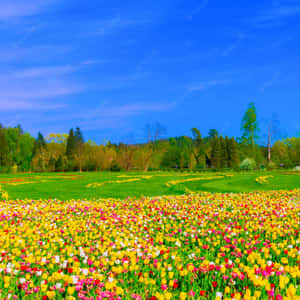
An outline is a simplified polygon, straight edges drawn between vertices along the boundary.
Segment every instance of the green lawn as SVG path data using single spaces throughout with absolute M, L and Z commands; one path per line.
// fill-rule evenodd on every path
M 23 199 L 28 198 L 32 199 L 47 198 L 51 197 L 64 200 L 73 199 L 110 198 L 108 197 L 118 198 L 148 196 L 154 196 L 186 193 L 190 191 L 195 192 L 201 191 L 220 192 L 246 192 L 260 190 L 291 189 L 300 188 L 300 172 L 282 171 L 266 172 L 268 171 L 259 171 L 261 172 L 225 173 L 220 172 L 200 173 L 160 172 L 150 172 L 146 173 L 140 172 L 119 172 L 77 173 L 69 173 L 65 174 L 61 173 L 25 174 L 0 174 L 0 188 L 8 193 L 10 199 Z M 256 182 L 255 179 L 260 176 L 271 176 L 262 184 Z M 91 183 L 97 183 L 98 187 L 86 187 Z M 176 181 L 175 185 L 174 183 L 165 184 L 171 181 Z

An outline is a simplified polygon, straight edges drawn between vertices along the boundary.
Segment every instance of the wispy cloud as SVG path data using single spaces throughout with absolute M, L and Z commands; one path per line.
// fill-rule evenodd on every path
M 1 100 L 0 103 L 0 111 L 4 112 L 11 111 L 24 111 L 28 110 L 33 111 L 39 111 L 44 110 L 48 111 L 50 110 L 57 109 L 65 107 L 65 104 L 61 104 L 57 103 L 58 104 L 53 104 L 45 102 L 29 101 L 5 101 Z
M 66 66 L 37 67 L 33 68 L 29 68 L 15 71 L 10 74 L 7 75 L 14 78 L 24 78 L 22 79 L 29 78 L 34 78 L 38 77 L 38 78 L 54 76 L 61 76 L 74 71 L 78 69 L 78 66 L 64 65 Z
M 56 58 L 59 56 L 65 55 L 72 50 L 72 46 L 62 45 L 52 45 L 38 45 L 27 47 L 18 47 L 0 46 L 0 62 L 8 64 L 8 63 L 15 62 L 13 63 L 26 61 L 28 63 L 44 61 L 44 60 L 52 58 Z
M 0 79 L 31 79 L 38 78 L 40 79 L 45 78 L 50 79 L 54 77 L 60 77 L 83 69 L 96 64 L 103 62 L 100 60 L 87 60 L 80 63 L 72 65 L 45 66 L 34 67 L 28 68 L 19 69 L 3 74 L 0 73 Z
M 204 9 L 208 4 L 209 0 L 202 0 L 196 8 L 194 9 L 193 10 L 188 16 L 187 18 L 191 20 L 192 20 L 194 16 Z
M 23 0 L 1 0 L 0 5 L 0 19 L 6 19 L 14 17 L 21 17 L 34 15 L 40 12 L 44 9 L 48 7 L 48 5 L 52 4 L 55 0 L 29 0 L 31 1 Z
M 146 112 L 161 112 L 166 111 L 174 107 L 176 103 L 153 103 L 155 104 L 147 103 L 135 103 L 131 104 L 128 104 L 116 107 L 110 107 L 103 110 L 102 111 L 103 114 L 107 116 L 120 117 L 120 116 L 124 117 L 128 117 L 128 116 L 140 114 Z
M 193 85 L 189 86 L 188 89 L 190 91 L 198 91 L 207 89 L 213 87 L 223 85 L 225 85 L 231 82 L 230 80 L 213 80 L 211 81 L 206 81 Z
M 22 85 L 19 82 L 19 85 L 0 85 L 0 94 L 1 104 L 7 103 L 7 107 L 13 106 L 12 102 L 19 103 L 25 101 L 30 101 L 36 99 L 46 99 L 53 98 L 61 96 L 69 95 L 81 92 L 84 88 L 80 86 L 76 86 L 71 84 L 44 82 L 39 84 L 37 83 L 32 83 L 30 84 L 26 83 Z
M 261 12 L 256 17 L 251 20 L 252 25 L 256 27 L 267 28 L 285 24 L 285 23 L 289 18 L 298 16 L 300 13 L 300 5 L 299 1 L 295 1 L 283 4 L 279 4 Z
M 168 111 L 172 109 L 176 106 L 176 102 L 164 103 L 151 103 L 142 102 L 138 103 L 130 103 L 119 105 L 110 105 L 108 103 L 97 108 L 91 111 L 86 111 L 82 114 L 78 115 L 72 115 L 68 117 L 75 119 L 79 121 L 81 127 L 86 130 L 92 129 L 107 128 L 122 128 L 125 123 L 132 117 L 149 113 L 155 113 L 164 112 Z
M 106 63 L 110 62 L 109 60 L 95 59 L 89 59 L 84 61 L 83 60 L 82 65 L 93 65 L 102 63 Z
M 105 35 L 111 34 L 127 28 L 133 26 L 141 25 L 149 23 L 149 22 L 148 18 L 142 18 L 144 17 L 136 18 L 132 18 L 126 17 L 126 18 L 119 16 L 121 15 L 117 15 L 109 19 L 101 21 L 92 26 L 96 28 L 93 32 L 95 34 L 104 36 Z
M 0 101 L 1 110 L 31 110 L 54 109 L 59 108 L 63 106 L 59 99 L 63 96 L 77 94 L 83 91 L 85 88 L 84 86 L 71 80 L 67 79 L 66 74 L 75 70 L 79 66 L 54 66 L 52 67 L 37 67 L 21 69 L 0 74 Z
M 237 48 L 246 37 L 247 36 L 243 33 L 238 33 L 235 37 L 233 42 L 232 42 L 226 47 L 222 50 L 221 55 L 224 56 L 228 56 L 231 52 Z
M 272 78 L 264 82 L 262 87 L 260 89 L 261 92 L 264 92 L 266 88 L 272 87 L 277 82 L 278 82 L 280 76 L 280 72 L 276 71 L 273 75 Z

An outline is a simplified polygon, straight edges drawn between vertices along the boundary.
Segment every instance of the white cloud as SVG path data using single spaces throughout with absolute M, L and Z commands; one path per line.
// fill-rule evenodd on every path
M 60 76 L 69 73 L 70 73 L 78 69 L 79 68 L 75 66 L 65 65 L 66 66 L 62 66 L 42 67 L 37 67 L 20 70 L 14 72 L 10 74 L 11 77 L 18 78 L 24 78 L 22 79 L 29 78 L 41 77 Z
M 12 62 L 16 63 L 17 62 L 22 62 L 26 61 L 27 63 L 38 62 L 42 61 L 46 59 L 55 58 L 62 55 L 65 55 L 73 49 L 69 46 L 63 45 L 37 45 L 39 46 L 23 47 L 18 47 L 0 46 L 0 62 L 3 64 L 8 64 Z
M 32 110 L 55 109 L 63 107 L 65 105 L 58 100 L 63 96 L 77 94 L 83 91 L 84 87 L 74 83 L 61 79 L 62 80 L 49 79 L 39 80 L 28 78 L 19 78 L 14 80 L 10 78 L 6 81 L 1 78 L 0 87 L 0 111 L 8 111 Z
M 102 36 L 114 33 L 121 30 L 132 26 L 141 25 L 149 23 L 149 19 L 141 17 L 142 18 L 127 18 L 129 17 L 124 18 L 119 15 L 117 15 L 113 17 L 112 18 L 101 21 L 92 25 L 97 29 L 93 30 L 94 35 L 95 34 L 100 35 Z
M 29 16 L 37 14 L 54 2 L 54 0 L 29 0 L 31 1 L 25 0 L 1 0 L 0 5 L 0 19 L 6 19 L 16 17 L 20 17 Z
M 223 56 L 227 56 L 240 45 L 240 44 L 246 37 L 247 36 L 243 33 L 238 33 L 235 38 L 233 42 L 223 49 L 223 50 L 221 54 Z
M 197 14 L 202 10 L 208 5 L 209 0 L 202 0 L 198 6 L 194 9 L 188 17 L 188 19 L 190 19 L 191 20 L 194 16 L 195 15 Z
M 123 128 L 130 117 L 141 115 L 145 113 L 152 113 L 165 112 L 170 110 L 175 107 L 176 103 L 148 103 L 143 102 L 139 103 L 132 103 L 120 105 L 116 106 L 116 105 L 109 106 L 109 104 L 103 105 L 91 111 L 86 111 L 81 114 L 69 115 L 66 117 L 74 120 L 75 118 L 79 122 L 81 127 L 86 130 L 92 129 L 107 128 Z
M 224 85 L 230 82 L 230 80 L 214 80 L 210 81 L 206 81 L 193 85 L 189 86 L 188 89 L 190 91 L 197 91 L 207 89 L 215 86 Z
M 257 27 L 264 27 L 266 28 L 284 24 L 288 18 L 295 17 L 299 15 L 300 13 L 300 5 L 298 1 L 293 3 L 282 5 L 279 4 L 258 14 L 253 20 L 251 20 L 254 26 Z
M 120 106 L 112 107 L 108 108 L 104 108 L 101 113 L 106 115 L 113 116 L 117 117 L 122 116 L 122 117 L 127 116 L 139 114 L 146 112 L 159 112 L 166 111 L 174 107 L 174 103 L 158 103 L 154 104 L 144 103 L 135 103 L 131 104 L 128 104 Z
M 41 103 L 40 102 L 28 101 L 14 101 L 8 100 L 10 101 L 5 101 L 1 100 L 0 103 L 0 111 L 4 112 L 11 111 L 24 111 L 28 110 L 32 111 L 49 110 L 57 109 L 65 107 L 65 105 L 63 104 L 53 104 L 45 102 Z
M 264 82 L 262 87 L 260 89 L 261 92 L 264 92 L 266 88 L 272 87 L 277 82 L 278 82 L 280 75 L 280 71 L 279 73 L 278 71 L 273 74 L 272 78 Z

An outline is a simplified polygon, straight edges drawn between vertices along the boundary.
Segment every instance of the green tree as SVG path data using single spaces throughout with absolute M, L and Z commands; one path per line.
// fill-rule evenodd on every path
M 215 137 L 212 142 L 211 159 L 212 167 L 217 169 L 221 168 L 222 162 L 221 163 L 222 157 L 222 152 L 220 140 L 219 138 Z
M 208 133 L 208 138 L 209 140 L 215 138 L 215 137 L 219 137 L 219 132 L 215 129 L 210 129 Z
M 47 145 L 45 140 L 43 136 L 40 132 L 38 132 L 38 136 L 34 143 L 33 150 L 33 162 L 32 160 L 33 167 L 35 171 L 41 172 L 45 171 L 46 167 L 47 159 Z
M 254 102 L 250 103 L 248 108 L 242 120 L 241 127 L 242 132 L 243 132 L 241 140 L 242 140 L 242 143 L 253 146 L 252 147 L 252 152 L 254 157 L 255 153 L 255 145 L 256 141 L 258 138 L 257 134 L 259 129 L 258 128 L 257 116 L 255 104 L 253 103 Z
M 75 133 L 74 138 L 75 136 L 75 146 L 76 160 L 78 161 L 79 167 L 79 171 L 82 172 L 82 163 L 83 153 L 84 147 L 83 149 L 84 142 L 83 135 L 79 127 L 77 127 Z
M 0 125 L 0 166 L 5 166 L 7 163 L 7 159 L 9 150 L 7 141 L 5 133 L 5 129 L 3 128 L 1 124 Z
M 33 155 L 34 155 L 38 152 L 40 152 L 46 149 L 46 146 L 47 148 L 46 142 L 43 136 L 40 132 L 38 132 L 38 136 L 34 143 L 33 151 Z
M 5 131 L 8 148 L 7 165 L 16 165 L 16 164 L 18 160 L 19 144 L 18 145 L 20 134 L 19 129 L 17 128 L 8 127 Z
M 19 141 L 19 157 L 18 164 L 21 170 L 24 171 L 29 171 L 30 169 L 31 162 L 33 157 L 33 151 L 35 140 L 29 133 L 24 133 L 20 136 Z
M 76 148 L 76 139 L 74 135 L 74 130 L 72 129 L 70 129 L 69 134 L 67 140 L 66 150 L 66 154 L 67 158 L 69 161 L 74 159 L 75 158 Z
M 238 166 L 239 166 L 240 161 L 239 156 L 238 144 L 237 143 L 233 136 L 232 139 L 231 137 L 228 141 L 227 149 L 228 147 L 228 157 L 229 167 L 234 168 Z
M 202 160 L 201 158 L 205 155 L 203 145 L 203 141 L 202 136 L 200 132 L 197 128 L 192 128 L 191 131 L 192 131 L 193 139 L 193 146 L 191 150 L 197 163 L 197 167 L 198 166 L 200 165 Z
M 229 167 L 228 166 L 228 154 L 226 140 L 221 136 L 218 138 L 220 139 L 221 153 L 221 168 Z
M 180 164 L 181 154 L 180 150 L 175 144 L 171 144 L 170 142 L 170 146 L 168 150 L 164 153 L 161 164 L 163 166 L 161 167 L 172 168 L 179 168 Z

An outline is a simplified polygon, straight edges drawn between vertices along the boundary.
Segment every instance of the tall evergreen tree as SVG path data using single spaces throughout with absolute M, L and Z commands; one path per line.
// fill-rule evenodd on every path
M 221 168 L 221 158 L 222 160 L 221 146 L 220 139 L 216 137 L 215 137 L 212 142 L 212 150 L 211 157 L 212 167 L 217 169 Z
M 215 137 L 219 137 L 219 132 L 215 129 L 210 129 L 208 133 L 208 138 L 209 140 L 215 138 Z
M 255 153 L 255 145 L 256 141 L 258 138 L 257 134 L 258 132 L 258 126 L 256 108 L 254 102 L 250 103 L 248 108 L 242 120 L 241 127 L 241 129 L 243 133 L 241 140 L 242 140 L 242 143 L 247 144 L 252 146 L 252 152 L 254 157 Z
M 82 158 L 84 142 L 83 135 L 79 127 L 77 127 L 75 133 L 75 149 L 76 155 L 79 165 L 79 170 L 81 173 L 82 169 Z
M 74 135 L 74 130 L 71 128 L 69 132 L 69 134 L 67 140 L 66 151 L 66 155 L 68 159 L 69 160 L 73 160 L 75 158 L 76 150 L 76 139 Z
M 230 167 L 230 148 L 229 150 L 230 144 L 229 146 L 230 142 L 230 140 L 227 135 L 225 138 L 225 143 L 226 147 L 227 157 L 226 166 L 229 167 Z
M 221 136 L 220 135 L 220 140 L 221 152 L 221 164 L 220 162 L 221 168 L 227 167 L 228 157 L 227 147 L 225 139 Z
M 24 133 L 22 126 L 19 124 L 15 127 L 19 130 L 19 135 L 23 135 Z
M 40 132 L 38 132 L 38 136 L 34 143 L 33 152 L 33 154 L 34 158 L 32 162 L 34 166 L 33 166 L 36 171 L 41 172 L 45 170 L 46 168 L 46 157 L 47 145 L 43 136 Z
M 84 142 L 83 135 L 79 127 L 77 127 L 75 133 L 76 146 L 80 145 L 78 144 L 83 144 Z
M 33 154 L 34 156 L 37 152 L 41 152 L 41 151 L 46 149 L 46 144 L 45 140 L 43 136 L 40 132 L 38 132 L 38 136 L 36 140 L 35 141 L 33 149 Z
M 7 141 L 5 133 L 5 129 L 3 128 L 1 124 L 0 125 L 0 166 L 3 166 L 7 165 L 7 161 L 8 153 L 9 150 Z
M 233 136 L 228 142 L 228 147 L 229 163 L 229 167 L 233 168 L 238 166 L 240 162 L 239 155 L 238 145 Z
M 204 152 L 203 145 L 203 141 L 202 136 L 200 132 L 197 128 L 192 128 L 191 131 L 192 131 L 193 139 L 193 143 L 192 152 L 197 163 L 197 165 L 200 165 L 201 159 L 202 156 L 203 158 Z

